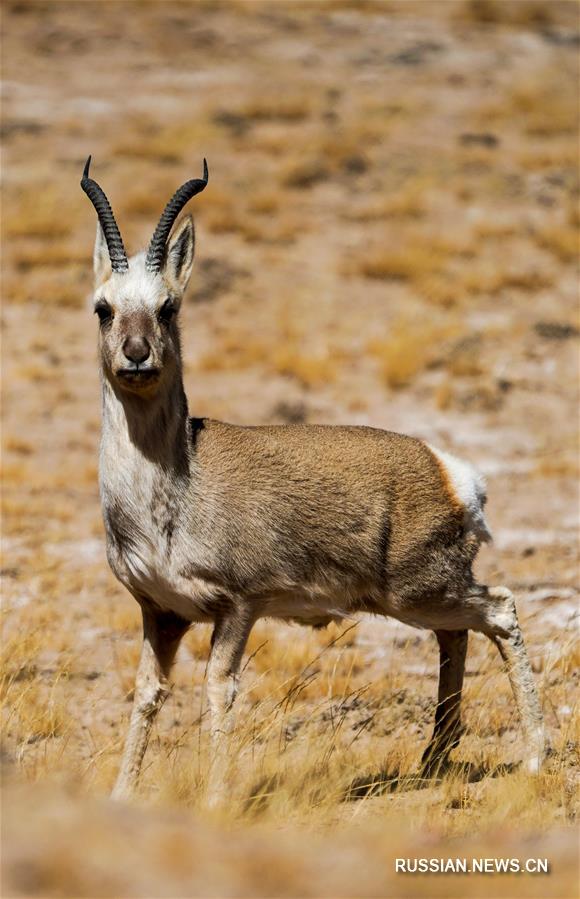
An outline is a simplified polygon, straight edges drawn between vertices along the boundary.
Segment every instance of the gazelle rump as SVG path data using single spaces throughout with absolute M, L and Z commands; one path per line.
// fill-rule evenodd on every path
M 190 418 L 183 386 L 178 313 L 194 260 L 194 229 L 190 216 L 171 230 L 184 204 L 207 185 L 208 175 L 186 182 L 166 205 L 147 252 L 128 259 L 105 193 L 89 176 L 89 158 L 81 184 L 95 206 L 99 219 L 94 255 L 95 309 L 99 317 L 99 350 L 103 403 L 100 484 L 109 566 L 142 606 L 144 636 L 129 732 L 113 797 L 129 797 L 135 790 L 152 723 L 168 693 L 170 669 L 181 638 L 193 622 L 212 622 L 214 626 L 207 678 L 213 748 L 209 791 L 216 800 L 223 784 L 240 663 L 251 628 L 257 619 L 267 616 L 318 627 L 360 611 L 386 615 L 435 632 L 440 648 L 439 688 L 433 735 L 423 757 L 426 773 L 444 767 L 461 734 L 460 703 L 469 629 L 486 634 L 496 645 L 505 661 L 526 737 L 526 762 L 536 771 L 546 753 L 542 715 L 511 592 L 503 587 L 490 588 L 476 583 L 471 568 L 481 542 L 491 539 L 484 516 L 485 494 L 483 479 L 471 466 L 412 437 L 365 427 L 308 426 L 241 427 L 207 419 Z

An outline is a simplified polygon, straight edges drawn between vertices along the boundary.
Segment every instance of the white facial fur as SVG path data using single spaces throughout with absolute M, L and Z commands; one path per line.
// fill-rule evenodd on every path
M 194 250 L 194 232 L 191 217 L 185 217 L 170 238 L 163 268 L 158 274 L 147 271 L 145 254 L 141 253 L 129 259 L 129 271 L 121 273 L 112 272 L 105 239 L 98 226 L 94 252 L 95 292 L 95 308 L 102 317 L 99 334 L 102 369 L 110 380 L 133 393 L 144 392 L 149 396 L 162 380 L 166 369 L 174 369 L 180 358 L 177 315 L 192 269 Z M 149 354 L 138 367 L 138 374 L 128 372 L 129 368 L 134 372 L 132 359 L 139 359 L 143 345 Z M 137 355 L 126 348 L 131 345 L 139 347 Z
M 105 281 L 97 283 L 95 293 L 95 298 L 100 297 L 104 298 L 115 307 L 127 311 L 139 310 L 144 309 L 153 313 L 166 297 L 168 291 L 161 273 L 153 275 L 145 269 L 145 252 L 129 258 L 129 271 L 125 273 L 111 273 L 109 267 L 109 275 Z

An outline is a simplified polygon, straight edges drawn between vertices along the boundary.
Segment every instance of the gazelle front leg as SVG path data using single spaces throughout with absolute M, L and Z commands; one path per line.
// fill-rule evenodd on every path
M 170 692 L 168 678 L 180 641 L 189 626 L 188 622 L 171 612 L 163 612 L 157 609 L 148 601 L 140 601 L 143 618 L 143 645 L 136 680 L 133 707 L 120 769 L 111 797 L 116 800 L 129 799 L 135 792 L 153 721 Z
M 220 804 L 224 796 L 231 771 L 230 744 L 234 724 L 233 707 L 238 688 L 240 664 L 253 621 L 247 610 L 233 608 L 225 613 L 221 613 L 217 619 L 212 637 L 212 643 L 207 675 L 207 691 L 210 714 L 211 740 L 211 754 L 208 784 L 208 805 L 214 807 Z
M 435 723 L 433 735 L 422 757 L 423 771 L 428 775 L 435 774 L 447 765 L 450 752 L 459 742 L 462 732 L 460 709 L 461 697 L 464 675 L 468 636 L 466 630 L 445 631 L 441 630 L 436 632 L 440 653 L 440 664 L 438 698 L 435 715 Z

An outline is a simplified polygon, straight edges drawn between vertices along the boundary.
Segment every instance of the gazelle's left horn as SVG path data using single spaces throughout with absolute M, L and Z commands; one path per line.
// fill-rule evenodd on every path
M 189 180 L 178 189 L 166 206 L 155 230 L 148 249 L 145 264 L 148 271 L 155 274 L 161 270 L 164 259 L 166 243 L 175 220 L 182 209 L 191 198 L 205 188 L 208 182 L 208 169 L 206 160 L 204 160 L 203 178 Z

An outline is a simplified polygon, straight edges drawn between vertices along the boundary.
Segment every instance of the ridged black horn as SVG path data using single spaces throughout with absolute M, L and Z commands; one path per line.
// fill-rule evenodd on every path
M 206 160 L 204 158 L 203 178 L 189 180 L 178 189 L 166 206 L 155 230 L 148 249 L 146 259 L 146 269 L 152 273 L 160 272 L 164 259 L 166 243 L 172 227 L 179 213 L 190 199 L 205 188 L 208 182 L 208 169 Z
M 88 176 L 92 156 L 89 156 L 85 165 L 82 179 L 80 183 L 82 189 L 87 195 L 95 208 L 106 242 L 113 272 L 123 273 L 128 271 L 129 267 L 124 245 L 110 205 L 104 192 L 98 184 Z

